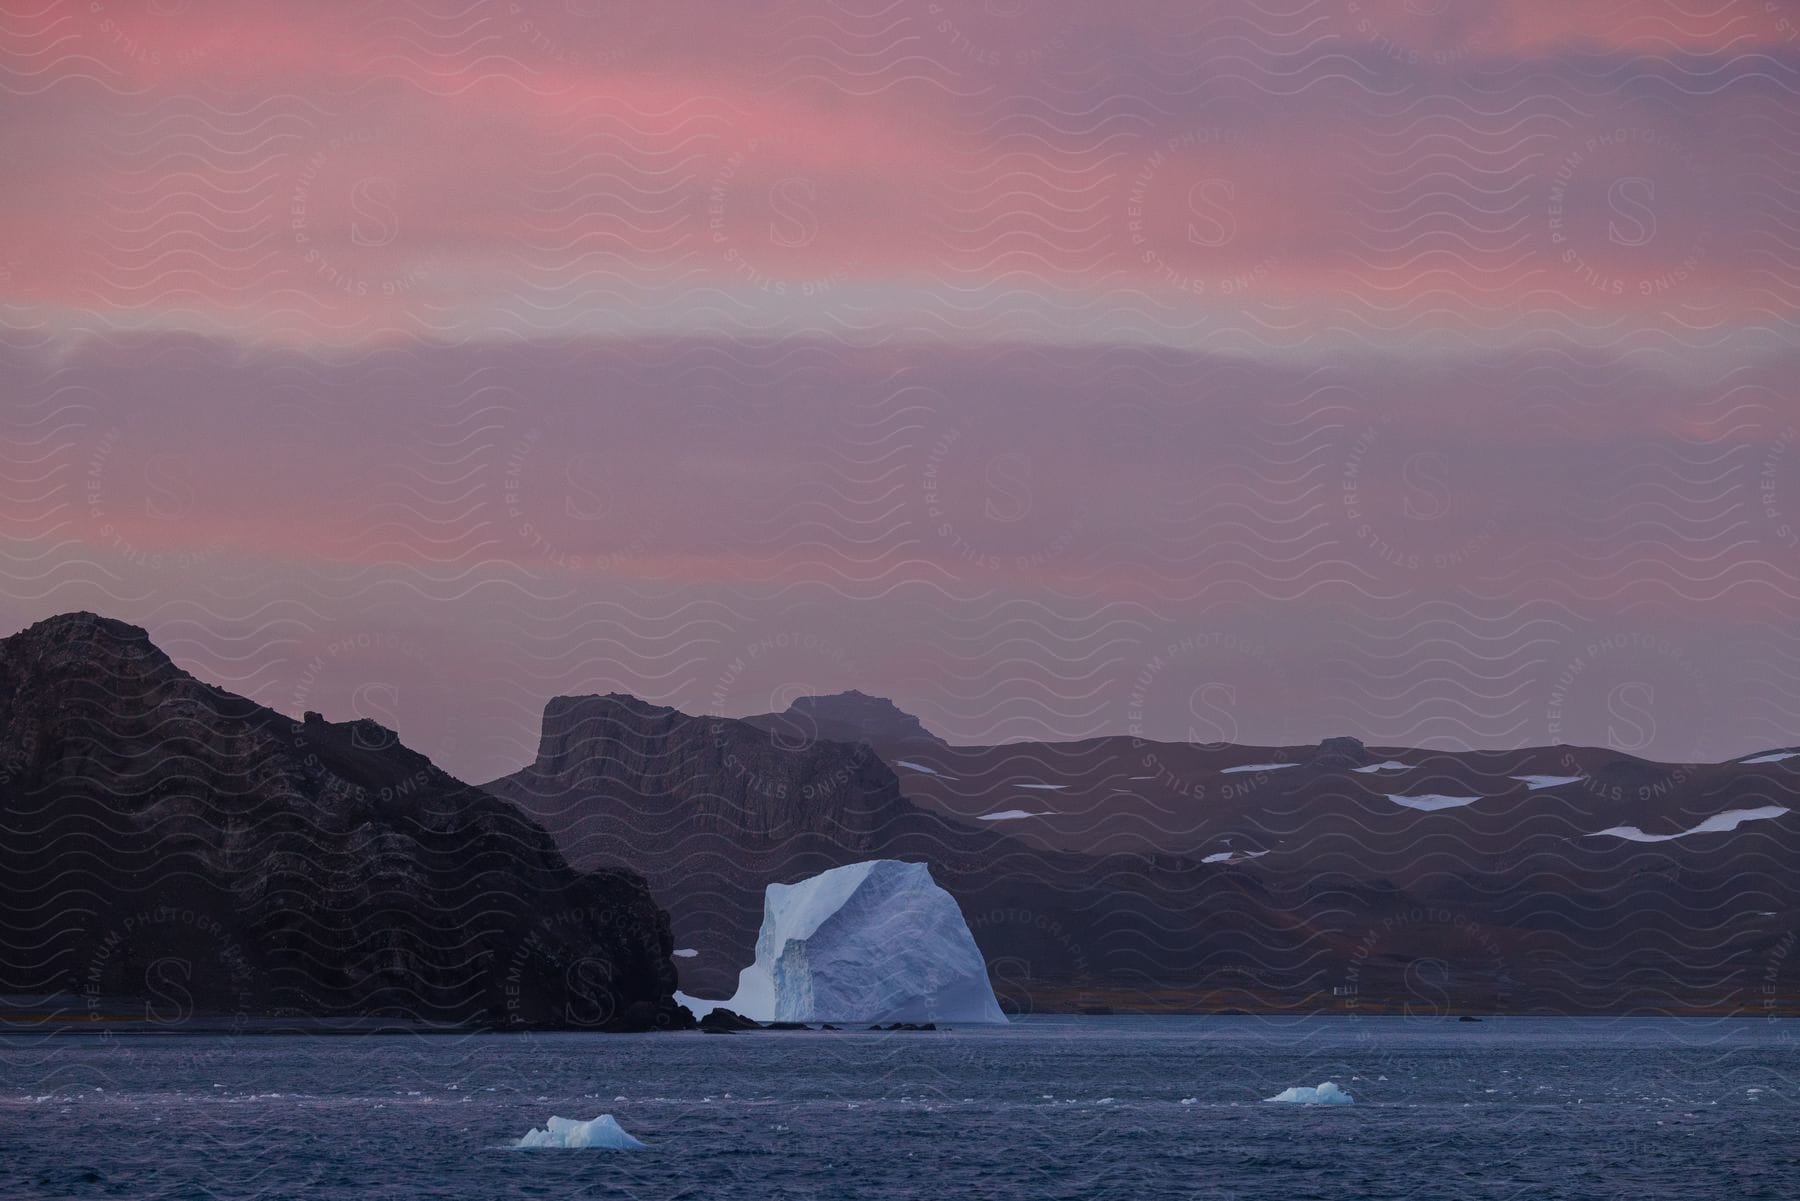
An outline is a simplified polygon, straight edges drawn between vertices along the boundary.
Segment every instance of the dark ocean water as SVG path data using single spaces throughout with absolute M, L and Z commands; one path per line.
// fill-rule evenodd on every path
M 1353 1201 L 1363 1198 L 1800 1198 L 1800 1021 L 1494 1018 L 1480 1024 L 1415 1018 L 1032 1018 L 1003 1030 L 635 1036 L 117 1037 L 0 1038 L 0 1197 L 257 1198 L 1011 1198 L 1207 1198 Z M 648 1151 L 505 1149 L 552 1114 L 583 1119 L 610 1112 Z M 1357 1098 L 1354 1106 L 1312 1108 L 1262 1103 L 1286 1087 L 1334 1080 Z

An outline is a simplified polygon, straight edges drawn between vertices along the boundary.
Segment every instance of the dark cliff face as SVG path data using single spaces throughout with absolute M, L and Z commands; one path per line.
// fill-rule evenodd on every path
M 578 794 L 631 822 L 639 837 L 655 832 L 672 840 L 644 850 L 680 858 L 682 839 L 717 835 L 746 850 L 816 835 L 851 850 L 874 847 L 874 834 L 906 808 L 893 772 L 867 747 L 814 739 L 799 744 L 734 719 L 689 715 L 624 695 L 554 697 L 546 707 L 537 759 L 531 767 L 495 785 L 499 791 L 535 811 L 555 812 L 559 800 Z
M 331 723 L 312 713 L 297 721 L 193 678 L 178 668 L 136 627 L 83 613 L 48 619 L 0 644 L 0 990 L 72 991 L 96 998 L 141 999 L 151 1013 L 368 1015 L 500 1025 L 642 1028 L 677 1021 L 669 924 L 640 879 L 620 870 L 581 875 L 570 868 L 546 832 L 503 801 L 451 778 L 374 722 Z
M 802 746 L 817 740 L 867 744 L 883 755 L 891 757 L 919 749 L 943 748 L 947 745 L 916 718 L 898 707 L 890 700 L 851 690 L 829 695 L 803 696 L 793 701 L 785 712 L 756 715 L 741 720 L 779 735 L 786 746 Z

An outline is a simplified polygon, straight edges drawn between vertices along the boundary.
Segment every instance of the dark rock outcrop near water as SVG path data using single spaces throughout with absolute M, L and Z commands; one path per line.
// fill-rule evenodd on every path
M 570 867 L 548 834 L 509 804 L 452 778 L 371 720 L 332 723 L 311 712 L 298 721 L 198 680 L 176 667 L 141 629 L 85 612 L 50 618 L 0 642 L 0 991 L 87 996 L 93 1016 L 179 1021 L 206 1014 L 364 1016 L 495 1026 L 640 1029 L 689 1024 L 689 1014 L 675 1005 L 669 922 L 638 875 L 617 869 L 581 874 Z

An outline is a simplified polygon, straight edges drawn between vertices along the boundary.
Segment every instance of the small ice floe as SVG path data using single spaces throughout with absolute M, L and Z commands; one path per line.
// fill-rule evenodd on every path
M 518 1148 L 616 1149 L 645 1149 L 646 1145 L 626 1132 L 609 1113 L 587 1121 L 579 1121 L 552 1116 L 544 1128 L 533 1128 L 514 1145 Z
M 699 951 L 689 948 L 682 948 L 673 951 L 673 956 L 679 958 L 689 959 L 698 957 Z
M 1042 816 L 1046 816 L 1046 813 L 1038 813 L 1017 809 L 1011 809 L 977 816 L 977 820 L 992 822 L 1017 820 Z
M 1613 827 L 1593 833 L 1590 837 L 1614 836 L 1628 841 L 1649 843 L 1669 841 L 1697 834 L 1731 832 L 1744 822 L 1771 819 L 1790 813 L 1787 807 L 1770 805 L 1751 809 L 1728 810 L 1710 817 L 1690 829 L 1671 834 L 1649 834 L 1634 826 Z
M 1483 798 L 1477 796 L 1455 796 L 1432 794 L 1417 796 L 1406 796 L 1387 794 L 1387 799 L 1404 807 L 1428 812 L 1465 806 Z
M 1062 790 L 1068 787 L 1065 783 L 1056 783 L 1030 782 L 1018 784 L 1018 788 L 1029 790 L 1045 790 L 1049 791 Z
M 1353 1096 L 1343 1091 L 1335 1082 L 1327 1081 L 1315 1087 L 1289 1087 L 1276 1096 L 1264 1099 L 1269 1103 L 1287 1103 L 1309 1105 L 1347 1105 L 1353 1103 Z
M 1351 770 L 1363 774 L 1391 771 L 1411 770 L 1411 765 L 1396 761 L 1390 760 L 1379 763 L 1357 767 Z
M 895 766 L 901 768 L 947 779 L 952 779 L 933 767 L 913 761 L 903 759 L 895 761 Z
M 1205 856 L 1200 860 L 1204 864 L 1222 863 L 1227 864 L 1242 862 L 1261 857 L 1270 853 L 1266 851 L 1244 852 L 1227 850 L 1220 852 L 1216 852 Z
M 1795 758 L 1800 758 L 1800 751 L 1778 751 L 1738 761 L 1743 765 L 1752 765 L 1776 763 Z
M 1514 775 L 1510 778 L 1525 783 L 1532 791 L 1553 788 L 1578 782 L 1584 778 L 1580 775 L 1568 776 L 1546 775 L 1534 775 Z
M 1259 772 L 1270 771 L 1298 766 L 1296 763 L 1263 763 L 1234 766 L 1221 769 L 1221 774 Z

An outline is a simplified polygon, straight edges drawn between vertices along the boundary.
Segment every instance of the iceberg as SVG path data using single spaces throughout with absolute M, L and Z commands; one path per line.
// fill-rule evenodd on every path
M 1269 1103 L 1286 1103 L 1310 1105 L 1350 1105 L 1355 1100 L 1334 1082 L 1326 1081 L 1315 1087 L 1289 1087 L 1276 1096 L 1264 1099 Z
M 989 982 L 986 964 L 955 899 L 934 882 L 926 864 L 877 859 L 832 869 L 796 883 L 769 885 L 753 963 L 741 971 L 736 994 L 725 1002 L 679 997 L 697 1015 L 720 1005 L 757 1021 L 910 1022 L 1006 1023 Z
M 1240 765 L 1221 769 L 1221 774 L 1264 772 L 1299 766 L 1297 763 L 1288 762 L 1286 763 L 1264 763 Z
M 1012 809 L 980 815 L 977 820 L 990 822 L 1016 820 L 1047 815 L 1018 809 Z
M 610 1114 L 603 1114 L 587 1121 L 578 1121 L 555 1116 L 550 1117 L 545 1128 L 533 1128 L 514 1145 L 518 1148 L 554 1148 L 645 1149 L 646 1145 L 626 1132 Z
M 1366 774 L 1387 771 L 1400 771 L 1411 770 L 1411 765 L 1392 760 L 1388 760 L 1379 763 L 1351 768 L 1354 772 Z

